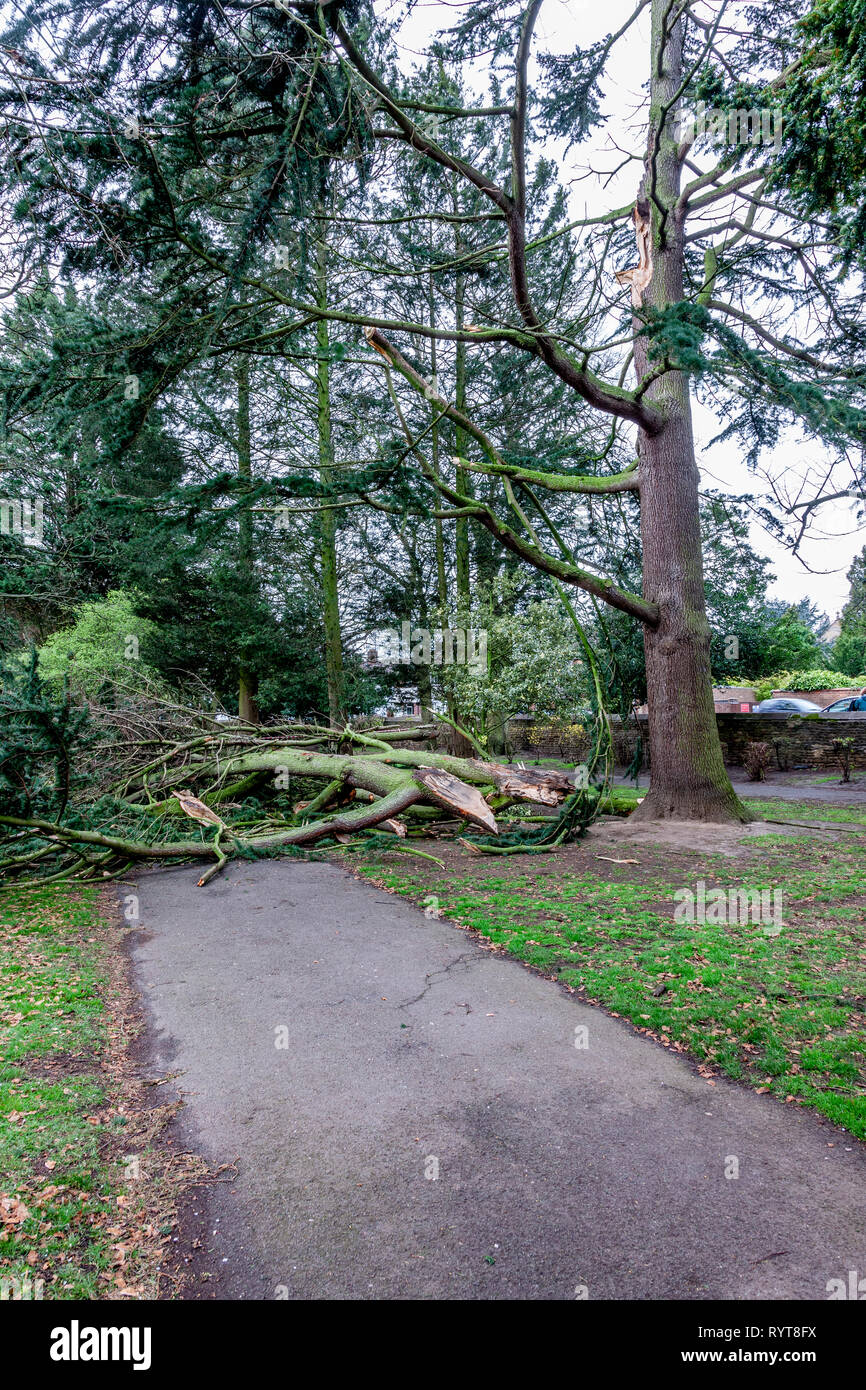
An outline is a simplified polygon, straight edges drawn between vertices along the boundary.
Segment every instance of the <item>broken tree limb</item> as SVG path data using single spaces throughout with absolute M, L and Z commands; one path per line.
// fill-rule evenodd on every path
M 334 779 L 308 803 L 299 804 L 296 808 L 296 814 L 307 820 L 326 808 L 345 791 L 345 778 L 341 776 Z
M 433 767 L 449 773 L 463 783 L 503 791 L 519 800 L 531 800 L 552 806 L 560 802 L 575 789 L 574 781 L 567 772 L 555 769 L 520 769 L 428 751 L 405 749 L 386 751 L 371 749 L 359 754 L 329 753 L 282 745 L 277 747 L 235 754 L 222 764 L 223 778 L 257 774 L 287 775 L 319 780 L 379 796 L 386 795 L 404 782 L 412 769 Z M 209 775 L 210 766 L 188 765 L 183 770 L 184 781 L 198 780 Z M 175 793 L 150 807 L 151 812 L 169 812 L 179 810 Z M 203 790 L 199 796 L 206 804 L 212 798 Z
M 59 842 L 65 850 L 74 850 L 75 844 L 96 845 L 113 851 L 127 863 L 140 859 L 180 859 L 215 858 L 217 862 L 198 882 L 202 887 L 226 864 L 231 852 L 251 852 L 266 851 L 285 846 L 313 844 L 324 838 L 367 828 L 398 815 L 423 797 L 426 790 L 410 777 L 399 788 L 373 802 L 328 818 L 266 835 L 241 837 L 220 823 L 214 840 L 161 842 L 146 844 L 76 827 L 66 827 L 46 820 L 0 816 L 0 823 L 33 830 Z M 229 854 L 220 845 L 224 840 Z
M 46 837 L 60 841 L 66 846 L 75 843 L 90 844 L 111 849 L 130 858 L 171 858 L 212 857 L 212 848 L 207 842 L 194 840 L 148 844 L 81 828 L 64 826 L 41 818 L 25 818 L 0 815 L 0 825 L 9 825 L 44 833 Z
M 496 821 L 490 809 L 479 792 L 466 784 L 448 771 L 433 767 L 421 767 L 416 774 L 416 778 L 425 788 L 432 799 L 445 809 L 458 811 L 466 819 L 495 834 L 499 833 Z
M 400 814 L 424 796 L 424 789 L 411 777 L 390 793 L 369 804 L 354 807 L 323 820 L 300 826 L 268 836 L 259 836 L 243 842 L 248 848 L 259 849 L 275 848 L 283 845 L 298 845 L 311 844 L 337 832 L 347 833 L 371 827 Z
M 535 769 L 515 768 L 493 763 L 479 764 L 479 769 L 492 776 L 498 791 L 515 799 L 525 801 L 533 801 L 544 805 L 555 806 L 561 803 L 564 798 L 574 792 L 576 785 L 573 775 L 554 769 Z
M 107 777 L 98 798 L 77 805 L 64 823 L 37 816 L 0 816 L 0 832 L 7 836 L 11 853 L 0 861 L 4 887 L 61 878 L 113 877 L 140 862 L 210 860 L 199 882 L 204 886 L 235 856 L 250 857 L 334 841 L 342 845 L 380 828 L 400 842 L 410 827 L 441 823 L 471 824 L 510 852 L 520 852 L 513 829 L 501 835 L 494 810 L 517 801 L 564 808 L 565 821 L 557 822 L 549 839 L 559 841 L 577 824 L 570 799 L 575 790 L 575 775 L 563 769 L 527 769 L 402 746 L 401 741 L 380 740 L 378 728 L 348 749 L 334 746 L 352 731 L 339 731 L 329 747 L 311 747 L 309 738 L 263 737 L 261 730 L 247 737 L 179 739 L 173 729 L 163 755 L 154 757 L 154 740 L 148 738 L 145 763 L 131 767 L 122 747 L 124 796 L 106 792 Z M 321 789 L 306 802 L 287 807 L 284 795 L 291 778 L 320 784 Z M 172 821 L 187 814 L 199 822 L 196 838 L 172 837 Z M 227 802 L 227 792 L 255 788 L 255 801 L 246 805 Z M 116 788 L 116 766 L 107 769 Z M 32 870 L 43 878 L 26 878 Z
M 642 305 L 644 292 L 651 280 L 653 272 L 650 207 L 647 201 L 639 199 L 633 210 L 632 216 L 639 257 L 637 266 L 615 272 L 616 278 L 621 285 L 629 284 L 630 288 L 632 306 L 639 309 Z

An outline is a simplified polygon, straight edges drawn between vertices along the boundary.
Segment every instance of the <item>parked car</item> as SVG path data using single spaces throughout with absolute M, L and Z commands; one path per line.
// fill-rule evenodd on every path
M 822 714 L 829 715 L 852 712 L 853 713 L 866 714 L 866 710 L 852 710 L 852 706 L 857 702 L 857 697 L 848 696 L 843 699 L 838 700 L 823 708 Z
M 765 700 L 756 705 L 753 712 L 758 713 L 796 713 L 801 714 L 822 712 L 821 707 L 815 703 L 804 699 L 779 697 Z

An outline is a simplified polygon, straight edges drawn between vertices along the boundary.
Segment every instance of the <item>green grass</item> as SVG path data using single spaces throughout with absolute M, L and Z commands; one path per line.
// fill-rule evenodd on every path
M 776 798 L 770 799 L 744 798 L 745 802 L 756 818 L 779 820 L 803 820 L 858 824 L 866 827 L 866 805 L 843 805 L 815 802 L 795 802 Z
M 7 1063 L 29 1056 L 44 1056 L 60 1049 L 79 1052 L 95 1049 L 99 1045 L 102 1004 L 98 992 L 102 979 L 96 952 L 83 950 L 80 936 L 97 925 L 92 888 L 71 899 L 63 890 L 46 888 L 10 899 L 6 894 L 0 900 L 0 924 L 4 933 L 4 968 L 0 994 L 4 1020 L 3 1057 Z
M 0 1279 L 43 1280 L 45 1298 L 77 1299 L 103 1296 L 112 1262 L 112 1219 L 118 1211 L 118 1157 L 111 1155 L 110 1135 L 122 1130 L 100 1075 L 99 1060 L 105 1041 L 105 947 L 94 889 L 48 886 L 0 898 L 0 1039 Z
M 627 866 L 613 872 L 624 877 L 606 881 L 602 867 L 529 869 L 518 876 L 502 876 L 496 861 L 478 861 L 462 878 L 418 866 L 418 861 L 363 867 L 360 872 L 415 900 L 435 892 L 444 915 L 480 933 L 505 951 L 565 983 L 714 1070 L 795 1103 L 807 1103 L 860 1138 L 866 1138 L 866 858 L 861 844 L 816 844 L 814 837 L 767 836 L 753 840 L 748 862 L 697 854 L 687 879 L 670 872 L 661 853 L 656 862 L 642 845 L 643 882 L 626 882 Z M 674 921 L 674 889 L 694 885 L 700 877 L 710 886 L 756 889 L 780 887 L 784 893 L 781 934 L 769 937 L 758 924 L 691 924 Z
M 866 826 L 866 804 L 844 805 L 814 801 L 791 801 L 780 798 L 760 798 L 742 797 L 744 802 L 755 819 L 822 821 Z M 636 806 L 638 800 L 646 795 L 646 788 L 616 787 L 611 792 L 612 803 L 608 809 L 620 813 Z
M 774 821 L 801 820 L 821 822 L 848 823 L 866 827 L 866 804 L 844 805 L 814 801 L 791 801 L 780 798 L 765 798 L 743 797 L 743 801 L 755 819 L 769 819 Z M 636 806 L 638 800 L 646 795 L 646 788 L 616 787 L 610 792 L 610 803 L 603 808 L 620 814 Z

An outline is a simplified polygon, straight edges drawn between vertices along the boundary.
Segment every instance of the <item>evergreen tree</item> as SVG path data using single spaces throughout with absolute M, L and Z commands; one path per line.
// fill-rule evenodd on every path
M 851 587 L 848 601 L 843 609 L 840 633 L 834 647 L 833 658 L 836 669 L 852 676 L 862 676 L 866 669 L 866 547 L 854 560 L 847 576 Z
M 7 418 L 19 428 L 30 401 L 77 398 L 71 362 L 97 361 L 88 381 L 94 424 L 80 454 L 103 478 L 131 457 L 168 403 L 183 399 L 197 373 L 250 356 L 309 359 L 314 323 L 327 322 L 312 355 L 331 362 L 334 335 L 367 330 L 367 345 L 354 349 L 358 400 L 389 397 L 390 425 L 363 432 L 356 464 L 336 474 L 321 453 L 290 473 L 252 478 L 234 467 L 192 482 L 186 473 L 160 500 L 162 526 L 191 525 L 190 558 L 218 534 L 228 537 L 252 508 L 305 498 L 323 516 L 361 500 L 396 517 L 422 517 L 431 540 L 439 596 L 449 581 L 444 525 L 454 523 L 452 602 L 466 604 L 474 565 L 491 571 L 503 551 L 641 625 L 649 701 L 654 784 L 638 815 L 743 819 L 722 763 L 711 699 L 711 637 L 701 552 L 701 504 L 690 420 L 693 396 L 717 410 L 723 439 L 753 464 L 794 425 L 841 467 L 864 442 L 862 287 L 846 273 L 845 232 L 805 200 L 788 165 L 742 131 L 738 113 L 773 108 L 797 71 L 808 81 L 811 36 L 792 23 L 806 4 L 769 0 L 758 23 L 715 21 L 651 0 L 641 181 L 629 206 L 574 220 L 538 140 L 551 135 L 581 148 L 603 122 L 601 83 L 613 45 L 631 32 L 633 18 L 606 42 L 565 56 L 541 53 L 536 91 L 528 81 L 539 3 L 470 4 L 419 78 L 400 72 L 387 28 L 365 0 L 343 7 L 185 4 L 154 9 L 137 0 L 69 6 L 32 0 L 7 32 L 3 186 L 22 277 L 59 265 L 65 284 L 95 283 L 99 308 L 37 364 L 14 364 L 7 383 Z M 311 273 L 317 212 L 351 164 L 348 241 L 320 296 Z M 363 226 L 372 182 L 393 196 L 396 233 L 371 260 Z M 448 68 L 485 56 L 491 104 L 468 107 Z M 702 104 L 724 115 L 707 133 L 683 118 Z M 548 429 L 524 425 L 529 396 L 549 407 Z M 427 226 L 428 274 L 407 242 L 417 225 Z M 641 576 L 628 580 L 638 505 Z M 621 518 L 626 553 L 602 569 Z M 129 516 L 142 501 L 125 495 L 115 514 Z M 388 365 L 386 388 L 369 384 Z M 473 545 L 471 525 L 491 538 Z

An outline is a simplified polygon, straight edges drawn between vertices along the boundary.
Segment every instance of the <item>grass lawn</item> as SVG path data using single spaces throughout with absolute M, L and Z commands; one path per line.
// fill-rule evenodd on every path
M 438 908 L 441 914 L 634 1025 L 668 1047 L 695 1059 L 708 1080 L 721 1073 L 791 1105 L 810 1105 L 860 1138 L 866 1138 L 866 838 L 856 831 L 759 836 L 743 843 L 736 857 L 607 839 L 604 821 L 591 836 L 553 855 L 478 858 L 442 842 L 418 844 L 444 861 L 444 866 L 393 853 L 371 854 L 356 870 L 383 887 Z M 691 924 L 674 920 L 674 890 L 694 886 L 701 879 L 710 887 L 782 890 L 782 931 L 768 936 L 759 923 Z M 766 813 L 787 819 L 834 820 L 864 823 L 863 809 L 772 801 Z
M 764 800 L 750 797 L 746 803 L 756 818 L 778 820 L 797 820 L 847 823 L 866 826 L 866 806 L 861 804 L 851 805 L 828 804 L 815 802 L 793 802 L 775 798 Z
M 0 1296 L 69 1299 L 155 1297 L 161 1243 L 171 1239 L 171 1223 L 160 1229 L 160 1184 L 146 1181 L 151 1153 L 149 1138 L 159 1126 L 159 1110 L 145 1110 L 140 1100 L 141 1083 L 129 1080 L 126 1043 L 133 1019 L 117 941 L 123 930 L 100 911 L 97 888 L 48 886 L 24 892 L 0 894 L 0 1262 Z
M 781 798 L 770 798 L 762 799 L 749 797 L 742 800 L 755 819 L 776 821 L 802 821 L 847 823 L 866 826 L 866 805 L 860 804 L 847 805 L 814 801 L 791 801 Z M 618 814 L 628 813 L 646 793 L 645 787 L 637 790 L 632 787 L 616 787 L 609 794 L 609 804 L 604 808 Z

